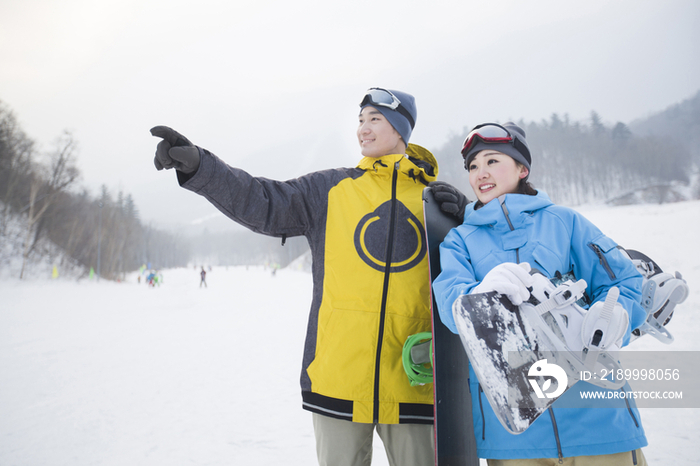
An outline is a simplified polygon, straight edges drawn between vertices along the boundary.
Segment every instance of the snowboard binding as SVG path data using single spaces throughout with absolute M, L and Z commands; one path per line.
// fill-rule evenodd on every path
M 432 332 L 424 332 L 409 336 L 404 344 L 402 354 L 402 361 L 404 369 L 412 386 L 422 385 L 433 382 L 433 363 Z
M 672 343 L 674 338 L 666 328 L 674 312 L 675 306 L 685 301 L 689 294 L 689 289 L 687 283 L 678 271 L 674 274 L 666 273 L 651 259 L 638 251 L 621 249 L 642 275 L 643 279 L 641 304 L 647 313 L 647 319 L 641 326 L 633 331 L 630 342 L 635 340 L 642 336 L 647 334 L 666 344 Z
M 622 368 L 619 362 L 609 354 L 609 349 L 601 346 L 602 337 L 610 329 L 602 327 L 590 328 L 584 325 L 584 317 L 588 311 L 578 305 L 577 301 L 583 297 L 587 286 L 584 280 L 567 280 L 555 285 L 546 277 L 534 269 L 532 275 L 534 279 L 530 299 L 518 307 L 519 312 L 532 326 L 548 347 L 543 349 L 552 355 L 555 363 L 566 370 L 568 375 L 579 381 L 582 372 L 609 373 Z M 600 312 L 603 317 L 611 315 L 620 292 L 616 287 L 612 287 Z M 588 381 L 605 389 L 618 389 L 625 383 L 621 380 L 614 381 L 601 378 Z

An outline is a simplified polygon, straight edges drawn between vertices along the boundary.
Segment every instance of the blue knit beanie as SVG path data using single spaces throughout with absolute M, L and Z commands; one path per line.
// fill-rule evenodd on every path
M 407 118 L 396 110 L 380 105 L 375 105 L 367 101 L 364 105 L 360 104 L 362 110 L 369 105 L 377 109 L 389 122 L 399 134 L 407 146 L 412 132 L 413 127 Z M 417 117 L 417 111 L 415 103 L 415 98 L 411 95 L 407 93 L 395 90 L 387 89 L 400 101 L 400 105 L 412 116 L 415 125 Z

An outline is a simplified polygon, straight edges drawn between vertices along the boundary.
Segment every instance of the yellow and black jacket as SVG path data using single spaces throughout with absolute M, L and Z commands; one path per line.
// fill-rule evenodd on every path
M 256 232 L 277 237 L 306 236 L 312 253 L 313 294 L 303 360 L 301 383 L 304 409 L 324 415 L 364 423 L 433 423 L 433 401 L 432 384 L 412 388 L 403 369 L 401 355 L 403 345 L 409 335 L 430 330 L 428 263 L 423 224 L 422 189 L 437 176 L 437 162 L 429 151 L 411 143 L 406 156 L 399 154 L 362 159 L 357 167 L 324 170 L 283 182 L 253 177 L 241 170 L 229 166 L 208 151 L 200 148 L 200 169 L 188 179 L 179 174 L 180 185 L 204 196 L 228 217 Z

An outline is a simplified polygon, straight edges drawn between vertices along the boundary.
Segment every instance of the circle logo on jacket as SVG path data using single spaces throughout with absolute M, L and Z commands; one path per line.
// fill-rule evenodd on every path
M 382 272 L 386 269 L 389 244 L 389 234 L 392 203 L 387 201 L 361 219 L 355 230 L 354 239 L 355 248 L 362 260 L 371 267 Z M 391 273 L 406 271 L 419 264 L 426 254 L 425 231 L 421 221 L 402 203 L 396 200 L 396 220 L 394 226 L 395 230 L 391 256 Z

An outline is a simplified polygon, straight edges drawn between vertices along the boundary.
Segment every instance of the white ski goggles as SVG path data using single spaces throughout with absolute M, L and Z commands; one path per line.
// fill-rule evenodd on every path
M 380 106 L 385 107 L 398 112 L 407 119 L 412 129 L 414 128 L 415 122 L 413 118 L 407 110 L 401 105 L 401 101 L 390 91 L 382 88 L 369 88 L 367 91 L 360 104 L 360 108 L 366 105 Z

